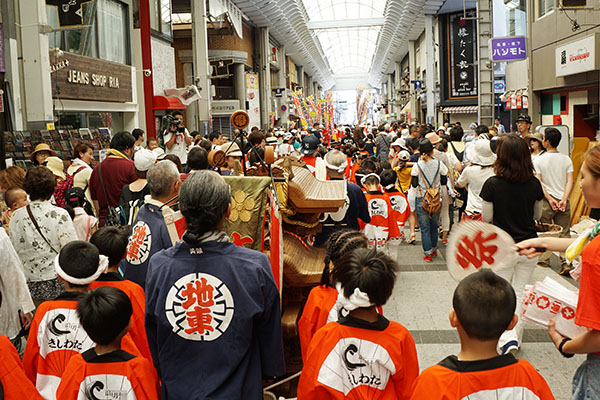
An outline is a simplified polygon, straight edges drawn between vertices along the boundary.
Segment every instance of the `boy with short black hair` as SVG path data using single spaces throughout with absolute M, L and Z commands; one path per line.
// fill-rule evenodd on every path
M 359 248 L 344 255 L 337 263 L 332 272 L 332 277 L 339 293 L 338 300 L 342 308 L 338 322 L 331 322 L 319 329 L 311 340 L 298 387 L 298 399 L 323 399 L 354 398 L 377 399 L 409 399 L 419 368 L 414 340 L 406 328 L 398 323 L 388 320 L 376 312 L 376 306 L 382 306 L 392 294 L 398 265 L 384 254 L 373 249 Z
M 32 322 L 23 359 L 24 368 L 27 376 L 36 386 L 41 395 L 46 399 L 56 399 L 56 391 L 67 364 L 71 357 L 92 347 L 94 343 L 81 327 L 76 311 L 78 302 L 89 289 L 89 284 L 95 280 L 107 268 L 108 264 L 106 257 L 100 256 L 97 248 L 88 242 L 76 240 L 69 243 L 62 248 L 55 261 L 55 267 L 58 278 L 65 286 L 65 291 L 55 299 L 44 302 L 39 306 Z M 140 353 L 128 336 L 123 346 L 138 355 Z
M 121 349 L 121 342 L 129 330 L 132 313 L 132 304 L 126 293 L 115 287 L 101 287 L 86 294 L 79 302 L 77 312 L 81 325 L 90 338 L 96 343 L 95 347 L 71 358 L 62 377 L 56 396 L 62 400 L 77 400 L 81 393 L 91 394 L 90 398 L 130 398 L 132 394 L 138 399 L 158 399 L 158 376 L 150 361 L 142 357 L 137 357 Z
M 499 338 L 505 330 L 510 330 L 516 325 L 518 318 L 514 313 L 516 306 L 516 297 L 512 286 L 505 280 L 488 269 L 483 269 L 461 280 L 454 293 L 453 300 L 453 309 L 450 313 L 450 323 L 458 332 L 461 343 L 461 350 L 458 356 L 449 356 L 438 364 L 423 371 L 416 382 L 411 400 L 460 399 L 482 396 L 485 391 L 495 398 L 534 398 L 543 400 L 554 399 L 549 387 L 543 378 L 530 363 L 524 360 L 518 360 L 511 354 L 499 355 L 496 348 Z
M 65 286 L 65 291 L 54 300 L 43 302 L 36 311 L 30 330 L 23 358 L 23 363 L 27 376 L 36 386 L 41 395 L 46 399 L 56 399 L 55 393 L 67 363 L 72 356 L 93 346 L 93 342 L 81 328 L 75 311 L 78 301 L 88 289 L 88 285 L 100 274 L 107 264 L 101 262 L 98 250 L 89 243 L 82 241 L 72 241 L 63 247 L 55 262 L 55 266 L 58 278 Z
M 90 284 L 90 289 L 95 289 L 104 286 L 109 286 L 117 288 L 126 293 L 130 300 L 133 308 L 133 313 L 131 321 L 130 335 L 141 354 L 150 361 L 152 359 L 147 339 L 144 325 L 145 307 L 145 296 L 144 289 L 139 285 L 132 281 L 124 279 L 118 270 L 121 261 L 124 257 L 126 252 L 130 231 L 129 227 L 121 227 L 112 226 L 100 228 L 90 239 L 90 243 L 97 247 L 100 253 L 108 258 L 108 267 L 105 273 L 102 273 L 95 281 Z

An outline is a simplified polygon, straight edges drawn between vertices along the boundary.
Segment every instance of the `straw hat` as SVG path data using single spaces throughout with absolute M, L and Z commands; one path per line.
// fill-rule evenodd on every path
M 434 132 L 430 132 L 424 137 L 427 139 L 434 145 L 440 142 L 441 140 L 441 138 Z
M 30 161 L 35 164 L 35 159 L 36 153 L 43 151 L 47 151 L 50 152 L 51 156 L 57 156 L 57 153 L 51 149 L 49 145 L 45 143 L 41 143 L 36 146 L 34 150 L 31 154 L 30 157 Z
M 529 142 L 531 142 L 531 140 L 536 140 L 543 146 L 544 139 L 544 135 L 540 132 L 535 132 L 525 137 L 525 139 Z
M 496 156 L 493 152 L 491 148 L 490 141 L 482 139 L 483 140 L 476 140 L 473 144 L 471 154 L 472 152 L 471 161 L 475 164 L 481 166 L 489 166 L 493 164 L 496 160 Z
M 228 142 L 221 145 L 220 150 L 224 152 L 225 152 L 226 156 L 229 157 L 242 157 L 243 155 L 237 143 L 233 142 Z
M 64 180 L 66 176 L 65 177 L 64 169 L 64 165 L 63 161 L 59 158 L 54 156 L 46 158 L 46 167 L 51 170 L 54 175 Z

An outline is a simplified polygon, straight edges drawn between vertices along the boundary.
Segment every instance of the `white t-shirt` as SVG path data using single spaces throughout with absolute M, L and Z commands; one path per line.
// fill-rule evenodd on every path
M 473 213 L 480 213 L 482 210 L 482 201 L 480 194 L 482 188 L 485 182 L 489 177 L 494 176 L 494 170 L 492 166 L 484 168 L 478 165 L 470 165 L 464 169 L 457 181 L 457 186 L 464 187 L 468 185 L 468 197 L 466 211 Z
M 163 139 L 165 144 L 165 154 L 173 154 L 179 157 L 182 164 L 187 164 L 187 146 L 186 146 L 184 133 L 175 132 L 171 132 L 165 131 Z M 167 148 L 166 143 L 171 140 L 173 133 L 177 136 L 175 140 L 175 144 L 170 148 L 172 149 Z M 185 133 L 189 134 L 186 128 Z
M 440 188 L 440 176 L 448 174 L 448 169 L 444 163 L 438 160 L 428 160 L 430 161 L 419 160 L 417 164 L 412 167 L 411 172 L 411 176 L 415 176 L 419 177 L 419 186 L 423 194 L 425 193 L 428 188 L 428 186 L 424 179 L 423 179 L 419 170 L 419 166 L 421 167 L 422 173 L 426 178 L 432 186 L 434 188 Z M 435 175 L 438 170 L 438 164 L 439 166 L 439 172 Z M 419 193 L 416 195 L 420 197 Z
M 536 174 L 540 174 L 542 184 L 545 188 L 547 193 L 554 198 L 559 200 L 562 199 L 567 181 L 567 174 L 574 172 L 572 161 L 567 155 L 556 152 L 545 152 L 533 160 L 534 167 Z

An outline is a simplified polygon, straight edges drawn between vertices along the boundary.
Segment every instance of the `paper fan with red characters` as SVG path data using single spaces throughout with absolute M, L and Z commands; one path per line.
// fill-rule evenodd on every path
M 460 280 L 482 268 L 498 269 L 503 266 L 513 265 L 516 255 L 515 244 L 511 236 L 500 228 L 490 224 L 478 221 L 469 220 L 461 222 L 453 228 L 449 237 L 446 255 L 448 271 L 453 278 Z

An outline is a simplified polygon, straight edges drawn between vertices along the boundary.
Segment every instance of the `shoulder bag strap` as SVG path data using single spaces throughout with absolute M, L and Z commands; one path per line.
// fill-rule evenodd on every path
M 48 245 L 54 253 L 58 253 L 43 234 L 36 220 L 33 215 L 29 204 L 28 206 L 27 204 L 26 208 L 28 215 L 30 218 L 36 229 L 43 239 Z
M 99 178 L 104 195 L 107 205 L 107 207 L 110 206 L 109 201 L 105 187 L 103 180 L 101 169 L 102 162 L 98 166 Z
M 422 178 L 423 178 L 426 183 L 426 184 L 428 187 L 428 189 L 433 187 L 432 186 L 432 185 L 427 178 L 422 170 L 420 166 L 417 161 L 417 166 L 420 174 Z M 437 176 L 437 171 L 436 173 L 436 178 Z M 434 176 L 434 180 L 435 182 L 435 178 Z

